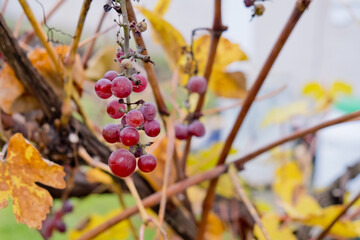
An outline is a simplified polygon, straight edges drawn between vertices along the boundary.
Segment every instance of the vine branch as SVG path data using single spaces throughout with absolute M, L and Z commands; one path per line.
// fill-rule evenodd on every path
M 233 163 L 240 171 L 243 169 L 243 165 L 247 162 L 275 147 L 287 142 L 304 136 L 308 134 L 316 132 L 321 129 L 352 120 L 360 116 L 360 111 L 359 111 L 331 120 L 330 120 L 304 130 L 298 131 L 290 135 L 263 147 L 249 154 L 234 161 Z M 169 186 L 166 192 L 167 197 L 170 197 L 183 191 L 189 187 L 217 177 L 228 171 L 228 164 L 223 164 L 215 167 L 215 168 L 185 179 Z M 132 207 L 125 210 L 116 216 L 112 218 L 83 235 L 79 240 L 88 240 L 93 238 L 118 223 L 138 212 L 137 207 Z M 161 192 L 157 192 L 141 200 L 146 208 L 158 204 L 161 199 Z
M 233 142 L 255 98 L 266 78 L 279 54 L 288 38 L 302 15 L 310 3 L 310 0 L 298 0 L 294 9 L 291 15 L 279 37 L 266 61 L 255 82 L 249 91 L 244 101 L 243 105 L 234 125 L 230 133 L 227 138 L 224 146 L 221 152 L 218 160 L 217 165 L 223 164 L 231 148 Z M 197 240 L 203 239 L 209 213 L 212 207 L 212 204 L 214 199 L 216 186 L 219 178 L 215 178 L 211 180 L 211 181 L 207 190 L 206 196 L 203 203 L 203 207 L 202 216 L 197 237 Z

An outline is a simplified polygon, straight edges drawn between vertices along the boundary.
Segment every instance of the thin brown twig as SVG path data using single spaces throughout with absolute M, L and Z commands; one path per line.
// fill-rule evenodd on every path
M 284 45 L 294 28 L 301 16 L 310 3 L 310 0 L 298 0 L 291 15 L 279 37 L 266 61 L 255 82 L 249 91 L 245 99 L 242 107 L 240 112 L 230 133 L 227 138 L 224 146 L 221 152 L 218 160 L 217 165 L 223 164 L 231 148 L 232 144 L 235 139 L 240 128 L 257 94 L 265 80 L 279 54 Z M 215 194 L 215 191 L 218 180 L 218 177 L 211 180 L 207 190 L 206 196 L 203 202 L 202 216 L 197 236 L 197 240 L 203 239 L 207 222 L 208 215 L 212 207 L 213 202 Z
M 8 4 L 8 0 L 5 0 L 4 3 L 4 4 L 1 10 L 1 14 L 4 15 L 6 10 L 6 8 Z
M 238 169 L 243 169 L 243 165 L 247 162 L 267 151 L 286 142 L 302 137 L 308 134 L 316 132 L 321 129 L 331 126 L 349 121 L 355 119 L 360 116 L 360 111 L 359 111 L 331 120 L 330 120 L 304 130 L 298 131 L 290 135 L 272 143 L 261 148 L 245 156 L 240 158 L 233 162 Z M 168 187 L 167 192 L 167 197 L 170 197 L 183 191 L 189 187 L 214 178 L 219 176 L 226 172 L 229 165 L 223 164 L 212 169 L 207 171 L 185 179 L 174 184 Z M 79 240 L 88 240 L 93 238 L 104 231 L 125 219 L 129 217 L 138 212 L 138 210 L 135 206 L 127 209 L 126 208 L 123 212 L 112 218 L 83 235 Z M 144 206 L 149 207 L 158 204 L 161 198 L 161 192 L 157 192 L 141 200 Z
M 89 46 L 83 56 L 82 61 L 83 66 L 86 70 L 87 66 L 87 63 L 90 57 L 95 45 L 96 39 L 97 38 L 93 38 L 91 41 Z M 101 17 L 99 22 L 95 31 L 95 34 L 99 33 L 100 30 L 106 16 L 106 12 L 104 10 L 103 13 Z
M 44 18 L 40 23 L 41 25 L 45 24 L 46 20 L 48 20 L 60 7 L 66 0 L 59 0 L 50 10 L 46 15 Z M 27 45 L 28 44 L 29 44 L 36 34 L 35 35 L 35 31 L 33 31 L 31 32 L 25 36 L 23 43 Z
M 24 12 L 32 26 L 36 35 L 37 35 L 39 39 L 45 48 L 57 71 L 57 72 L 62 73 L 62 64 L 58 59 L 56 52 L 52 45 L 47 41 L 47 37 L 39 22 L 37 20 L 33 12 L 28 4 L 26 0 L 19 0 Z
M 202 113 L 203 116 L 211 115 L 219 113 L 223 111 L 238 107 L 241 107 L 243 104 L 243 100 L 240 100 L 235 103 L 227 106 L 225 106 L 209 109 L 203 110 Z M 286 89 L 286 85 L 283 86 L 271 92 L 259 97 L 256 97 L 254 101 L 262 101 L 273 97 L 282 92 L 282 91 Z
M 340 213 L 332 220 L 328 226 L 324 229 L 323 230 L 316 239 L 316 240 L 320 240 L 324 238 L 335 224 L 339 221 L 342 216 L 345 215 L 349 208 L 359 199 L 360 199 L 360 191 L 354 198 L 353 200 L 345 205 Z
M 64 88 L 65 97 L 63 102 L 62 111 L 62 115 L 60 121 L 63 126 L 67 124 L 71 116 L 72 111 L 71 102 L 71 98 L 73 94 L 74 89 L 73 82 L 73 67 L 75 59 L 76 53 L 82 32 L 85 20 L 92 0 L 84 0 L 77 24 L 74 37 L 71 44 L 70 49 L 66 57 L 64 62 L 66 67 L 65 71 Z
M 17 38 L 18 37 L 21 26 L 23 20 L 24 14 L 24 12 L 22 12 L 16 24 L 13 32 L 14 38 Z
M 102 31 L 103 32 L 99 32 L 88 38 L 84 40 L 79 43 L 78 48 L 80 48 L 89 43 L 95 39 L 103 35 L 113 29 L 119 26 L 116 24 L 115 24 Z
M 204 78 L 209 82 L 215 60 L 217 48 L 222 32 L 227 30 L 227 27 L 224 26 L 222 22 L 221 7 L 221 0 L 214 0 L 214 14 L 213 25 L 211 31 L 210 30 L 211 35 L 210 46 L 208 54 L 208 60 L 205 67 Z M 190 152 L 192 136 L 189 136 L 186 141 L 184 152 L 181 161 L 181 167 L 182 167 L 181 171 L 185 174 L 185 169 L 188 156 Z M 206 90 L 203 94 L 201 94 L 198 100 L 196 108 L 194 112 L 196 113 L 200 113 L 204 103 L 205 98 L 207 91 L 207 87 Z
M 245 191 L 239 183 L 238 180 L 238 174 L 234 165 L 230 163 L 229 170 L 230 171 L 228 171 L 236 192 L 241 201 L 242 201 L 259 227 L 264 236 L 266 240 L 271 240 L 270 236 L 266 230 L 255 208 L 252 204 L 251 202 L 246 195 Z
M 155 99 L 158 109 L 159 113 L 166 116 L 169 115 L 169 111 L 162 96 L 157 77 L 153 66 L 152 63 L 143 63 L 143 65 L 147 74 L 148 80 L 152 88 Z M 134 34 L 135 29 L 133 29 L 133 35 L 136 42 L 137 46 L 143 50 L 142 54 L 144 55 L 148 55 L 144 41 L 141 35 Z M 137 22 L 135 13 L 132 4 L 130 0 L 126 0 L 126 5 L 128 14 L 129 22 L 133 22 L 131 21 Z
M 171 166 L 172 166 L 175 147 L 175 135 L 173 123 L 173 114 L 166 118 L 167 139 L 166 158 L 164 170 L 164 176 L 162 188 L 161 192 L 162 192 L 159 211 L 159 222 L 161 226 L 162 224 L 164 219 L 167 200 L 166 194 L 171 172 Z M 159 233 L 158 231 L 157 235 L 157 237 Z

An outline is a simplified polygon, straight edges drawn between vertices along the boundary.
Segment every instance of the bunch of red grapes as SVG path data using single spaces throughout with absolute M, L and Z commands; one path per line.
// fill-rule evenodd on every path
M 51 238 L 51 235 L 52 237 L 54 231 L 56 230 L 61 233 L 67 232 L 66 231 L 66 225 L 62 219 L 65 214 L 70 213 L 73 211 L 73 207 L 72 203 L 68 200 L 66 201 L 65 201 L 61 209 L 60 209 L 56 212 L 55 212 L 54 216 L 50 217 L 48 217 L 45 221 L 44 219 L 43 226 L 41 232 L 42 235 L 45 240 Z
M 197 119 L 191 121 L 188 125 L 180 123 L 175 125 L 175 135 L 177 139 L 184 140 L 191 136 L 201 137 L 205 135 L 205 128 L 203 124 Z M 205 78 L 200 76 L 194 76 L 189 79 L 187 86 L 187 89 L 190 94 L 193 93 L 201 94 L 205 92 L 207 87 L 207 82 Z
M 121 143 L 130 149 L 119 149 L 113 152 L 108 159 L 108 163 L 110 168 L 114 174 L 120 177 L 126 177 L 132 174 L 135 170 L 137 165 L 142 172 L 151 172 L 156 168 L 157 161 L 154 155 L 145 153 L 145 147 L 150 144 L 141 144 L 139 141 L 140 136 L 139 131 L 144 131 L 147 136 L 152 137 L 158 136 L 160 132 L 160 124 L 155 118 L 157 111 L 156 107 L 151 103 L 146 103 L 142 100 L 130 104 L 130 96 L 132 92 L 139 93 L 145 90 L 147 83 L 147 78 L 143 75 L 139 73 L 127 76 L 120 74 L 115 71 L 107 71 L 103 78 L 97 81 L 95 85 L 95 91 L 98 96 L 103 99 L 107 99 L 113 96 L 117 98 L 109 102 L 107 106 L 107 112 L 110 117 L 114 119 L 121 119 L 120 124 L 107 124 L 103 129 L 102 134 L 105 140 L 109 143 Z M 123 58 L 125 54 L 123 50 L 119 48 L 116 55 L 118 60 L 124 69 L 131 69 L 132 56 L 135 52 L 130 48 L 129 58 Z M 136 107 L 132 108 L 133 104 Z

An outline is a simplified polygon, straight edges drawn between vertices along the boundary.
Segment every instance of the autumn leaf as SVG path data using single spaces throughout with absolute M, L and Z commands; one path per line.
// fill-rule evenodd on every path
M 139 8 L 142 13 L 148 19 L 152 26 L 155 40 L 162 46 L 169 61 L 170 66 L 174 69 L 177 68 L 181 70 L 180 75 L 180 83 L 185 86 L 189 78 L 189 76 L 186 70 L 189 68 L 193 70 L 195 69 L 194 64 L 198 64 L 198 74 L 203 76 L 205 69 L 206 63 L 208 59 L 208 53 L 210 45 L 210 35 L 204 35 L 193 42 L 193 52 L 195 61 L 187 54 L 184 53 L 184 49 L 189 49 L 191 44 L 187 44 L 184 38 L 178 30 L 165 20 L 155 11 L 159 10 L 150 11 L 144 8 Z M 247 57 L 238 44 L 231 43 L 230 41 L 222 37 L 221 36 L 219 43 L 211 77 L 209 87 L 217 96 L 232 98 L 244 98 L 246 94 L 246 82 L 245 75 L 240 72 L 228 72 L 227 69 L 228 65 L 234 62 L 247 60 Z
M 11 197 L 13 204 L 13 210 L 17 221 L 25 224 L 33 228 L 41 229 L 42 223 L 54 201 L 48 191 L 35 184 L 39 183 L 56 188 L 65 188 L 66 184 L 64 180 L 65 173 L 63 167 L 46 160 L 42 160 L 40 153 L 29 143 L 25 140 L 21 134 L 17 133 L 11 137 L 7 151 L 7 155 L 5 159 L 1 161 L 0 168 L 1 177 L 0 186 L 0 208 L 5 208 L 8 204 L 8 197 Z
M 302 91 L 303 95 L 313 97 L 316 103 L 316 111 L 320 111 L 325 109 L 330 106 L 331 103 L 336 102 L 343 96 L 350 96 L 352 93 L 352 86 L 342 81 L 334 81 L 330 87 L 331 88 L 327 88 L 323 86 L 317 82 L 310 82 L 308 83 L 304 86 Z
M 308 105 L 306 101 L 297 101 L 287 104 L 288 105 L 273 108 L 267 113 L 263 120 L 261 125 L 262 127 L 266 127 L 272 124 L 279 124 L 287 122 L 290 119 L 295 116 L 305 116 L 309 114 Z
M 263 224 L 265 229 L 268 233 L 269 234 L 271 239 L 282 240 L 296 240 L 296 238 L 289 227 L 287 226 L 281 226 L 280 219 L 276 214 L 272 213 L 269 213 L 262 216 L 261 220 Z M 254 234 L 258 240 L 266 240 L 266 239 L 263 234 L 258 225 L 256 224 L 254 228 Z
M 159 16 L 163 16 L 166 12 L 168 9 L 171 2 L 171 0 L 158 0 L 158 1 L 153 11 L 155 13 Z
M 78 239 L 83 235 L 91 230 L 96 227 L 119 214 L 122 210 L 113 210 L 108 213 L 104 216 L 95 214 L 91 216 L 90 217 L 88 222 L 86 226 L 81 228 L 82 229 L 74 229 L 70 230 L 69 235 L 69 239 L 73 240 Z M 91 239 L 95 240 L 116 239 L 118 240 L 123 239 L 127 239 L 129 230 L 129 224 L 127 220 L 125 220 L 108 229 L 100 234 L 94 238 Z
M 316 226 L 324 228 L 328 226 L 331 222 L 340 212 L 343 208 L 343 205 L 331 206 L 323 209 L 316 200 L 306 192 L 303 175 L 298 165 L 294 160 L 283 165 L 276 171 L 275 178 L 273 185 L 274 192 L 276 193 L 280 200 L 280 204 L 288 215 L 292 220 L 310 226 Z M 356 237 L 360 236 L 360 221 L 356 221 L 352 222 L 348 220 L 339 219 L 331 229 L 329 233 L 344 237 Z
M 209 170 L 215 167 L 217 163 L 219 155 L 224 145 L 224 142 L 217 142 L 211 146 L 207 149 L 198 151 L 197 153 L 191 153 L 188 158 L 186 172 L 188 176 L 192 176 L 199 173 Z M 219 182 L 215 191 L 222 196 L 230 198 L 235 196 L 233 189 L 233 184 L 228 174 L 224 174 L 219 178 Z M 236 150 L 232 148 L 229 153 L 230 155 L 236 153 Z M 202 188 L 208 186 L 207 182 L 201 184 Z
M 107 185 L 109 185 L 113 184 L 113 180 L 109 174 L 107 174 L 101 170 L 97 168 L 90 168 L 86 173 L 86 177 L 89 183 L 101 183 Z
M 224 238 L 222 236 L 226 229 L 224 224 L 214 212 L 210 212 L 208 216 L 206 228 L 205 233 L 205 237 L 203 238 L 210 240 L 220 240 Z
M 170 65 L 174 69 L 182 54 L 182 48 L 187 46 L 186 42 L 181 33 L 170 24 L 162 18 L 156 13 L 150 11 L 140 6 L 141 13 L 148 19 L 151 24 L 155 41 L 161 44 L 164 50 L 167 57 L 170 61 Z
M 25 112 L 40 108 L 40 107 L 35 97 L 31 96 L 24 88 L 9 65 L 6 63 L 0 73 L 0 108 L 8 114 L 18 112 Z M 58 98 L 63 99 L 63 81 L 61 73 L 58 72 L 52 62 L 45 49 L 41 48 L 38 48 L 28 53 L 29 60 L 50 87 L 54 92 Z M 85 73 L 81 63 L 80 57 L 77 53 L 73 67 L 73 78 L 75 86 L 79 89 L 82 90 L 82 85 L 85 79 Z M 70 47 L 61 45 L 56 47 L 55 50 L 58 55 L 59 59 L 63 61 Z

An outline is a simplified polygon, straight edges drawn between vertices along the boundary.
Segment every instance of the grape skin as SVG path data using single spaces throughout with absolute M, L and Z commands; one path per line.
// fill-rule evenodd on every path
M 137 144 L 139 140 L 140 136 L 140 135 L 137 129 L 133 127 L 125 127 L 125 128 L 121 130 L 120 135 L 120 139 L 123 144 L 130 147 L 131 146 L 133 146 Z
M 111 89 L 112 85 L 110 80 L 106 79 L 103 78 L 103 79 L 98 80 L 95 85 L 95 91 L 98 97 L 103 98 L 101 99 L 106 99 L 111 97 L 112 95 L 112 91 Z
M 156 111 L 156 107 L 151 103 L 146 103 L 144 104 L 140 107 L 139 111 L 143 114 L 145 121 L 149 121 L 154 119 L 156 115 L 157 109 Z
M 135 171 L 136 167 L 136 159 L 134 155 L 127 150 L 125 149 L 118 149 L 111 154 L 108 160 L 108 163 L 111 170 L 116 176 L 122 177 L 126 177 L 130 175 Z
M 141 126 L 144 122 L 144 118 L 142 113 L 138 110 L 134 109 L 130 111 L 129 111 L 126 116 L 126 121 L 128 125 L 133 127 L 137 127 Z
M 205 92 L 206 91 L 207 83 L 206 79 L 203 77 L 197 76 L 193 76 L 195 77 L 191 77 L 188 82 L 187 87 L 189 91 L 190 92 L 192 93 L 193 92 L 201 94 Z
M 196 136 L 197 137 L 201 137 L 205 135 L 205 128 L 203 124 L 198 120 L 196 120 L 192 122 L 188 127 L 188 132 L 192 135 Z
M 133 91 L 137 93 L 139 93 L 143 91 L 144 91 L 147 86 L 147 82 L 148 82 L 146 77 L 144 75 L 140 74 L 137 74 L 133 76 L 133 79 L 136 81 L 131 83 L 133 84 Z M 136 85 L 136 83 L 134 83 L 138 80 L 140 80 L 140 84 Z
M 120 132 L 118 126 L 115 124 L 108 124 L 104 126 L 102 133 L 103 137 L 108 143 L 112 143 L 119 142 L 120 140 Z
M 186 125 L 182 124 L 176 124 L 175 127 L 175 137 L 178 139 L 183 140 L 187 139 L 189 135 L 188 132 L 188 127 Z
M 157 120 L 153 119 L 155 120 L 146 121 L 144 125 L 145 134 L 150 137 L 155 137 L 159 135 L 161 129 L 160 124 Z
M 120 104 L 117 100 L 113 100 L 109 102 L 107 106 L 107 112 L 110 117 L 114 119 L 118 119 L 122 117 L 126 113 L 122 112 L 125 111 L 126 109 L 126 105 L 124 104 Z M 120 110 L 124 110 L 122 111 Z
M 114 95 L 119 98 L 124 98 L 128 97 L 131 93 L 133 88 L 131 81 L 128 78 L 121 76 L 114 79 L 111 84 L 111 90 Z
M 138 159 L 138 167 L 141 171 L 146 173 L 151 172 L 156 168 L 157 162 L 157 161 L 154 155 L 150 154 L 146 154 L 142 156 Z

